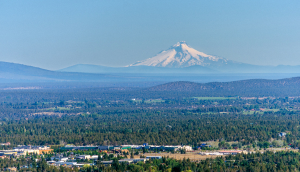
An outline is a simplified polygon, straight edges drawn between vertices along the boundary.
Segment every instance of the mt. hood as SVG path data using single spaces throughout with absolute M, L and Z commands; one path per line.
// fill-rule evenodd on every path
M 206 66 L 208 67 L 212 65 L 215 66 L 221 66 L 227 63 L 229 60 L 222 58 L 210 55 L 208 55 L 202 52 L 200 52 L 194 49 L 187 45 L 185 41 L 181 41 L 166 50 L 161 52 L 155 56 L 142 61 L 139 61 L 133 64 L 129 65 L 130 66 L 145 66 L 162 67 L 166 67 L 179 68 L 192 66 L 197 65 L 202 66 Z
M 96 73 L 162 73 L 196 73 L 200 74 L 217 73 L 300 73 L 300 66 L 287 66 L 289 65 L 269 66 L 255 65 L 244 63 L 238 62 L 220 57 L 215 56 L 206 54 L 202 52 L 196 50 L 192 48 L 183 41 L 181 41 L 166 50 L 161 52 L 153 57 L 142 61 L 139 61 L 130 65 L 122 67 L 112 67 L 96 65 L 86 64 L 79 64 L 68 67 L 60 70 L 66 72 L 73 72 Z

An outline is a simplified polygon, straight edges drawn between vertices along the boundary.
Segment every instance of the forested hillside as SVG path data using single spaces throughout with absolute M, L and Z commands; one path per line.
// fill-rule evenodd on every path
M 182 92 L 194 92 L 194 94 L 198 94 L 204 96 L 232 96 L 236 95 L 243 96 L 293 96 L 300 95 L 300 77 L 293 78 L 284 79 L 276 80 L 272 80 L 258 79 L 246 80 L 230 82 L 217 82 L 205 83 L 183 82 L 185 81 L 177 82 L 173 82 L 160 85 L 152 87 L 147 89 L 147 91 Z

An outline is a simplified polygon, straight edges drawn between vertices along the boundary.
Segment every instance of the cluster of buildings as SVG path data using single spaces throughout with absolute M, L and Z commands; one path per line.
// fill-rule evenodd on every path
M 186 151 L 193 151 L 193 148 L 190 146 L 180 146 L 182 145 L 174 146 L 164 146 L 152 145 L 145 144 L 141 145 L 131 145 L 109 146 L 81 146 L 67 145 L 65 146 L 60 148 L 61 150 L 68 151 L 83 150 L 81 151 L 92 150 L 106 152 L 110 151 L 111 152 L 118 153 L 125 152 L 129 152 L 129 149 L 134 150 L 140 150 L 146 149 L 150 151 L 178 151 L 182 149 Z M 46 162 L 50 165 L 56 166 L 75 167 L 79 167 L 79 168 L 87 164 L 92 165 L 99 159 L 98 155 L 71 155 L 67 157 L 63 157 L 63 155 L 59 155 L 51 158 L 51 161 Z M 120 158 L 119 163 L 124 163 L 128 164 L 142 162 L 146 162 L 147 160 L 154 159 L 160 159 L 163 157 L 159 156 L 148 156 L 144 158 L 134 159 L 121 159 Z M 110 165 L 114 162 L 111 160 L 107 161 L 100 161 L 105 165 Z M 93 163 L 87 163 L 87 161 L 80 161 L 83 160 L 94 160 L 88 162 L 95 162 Z M 114 155 L 115 157 L 118 155 Z
M 128 164 L 141 162 L 145 163 L 147 160 L 160 159 L 163 157 L 159 156 L 147 156 L 146 158 L 132 159 L 122 159 L 117 161 L 120 163 L 124 163 Z M 109 161 L 101 161 L 101 163 L 103 163 L 105 165 L 111 165 L 113 161 L 111 160 Z
M 1 150 L 0 153 L 0 158 L 5 158 L 9 156 L 15 156 L 17 157 L 22 155 L 24 156 L 30 154 L 41 154 L 50 153 L 54 150 L 49 148 L 51 147 L 45 146 L 17 146 L 10 150 Z
M 210 152 L 202 152 L 198 154 L 205 155 L 236 155 L 242 153 L 248 153 L 247 151 L 237 150 L 229 150 L 227 151 Z
M 51 165 L 59 167 L 59 166 L 72 167 L 82 167 L 87 164 L 89 165 L 93 165 L 93 163 L 83 163 L 85 162 L 78 163 L 77 160 L 93 160 L 94 162 L 98 160 L 98 155 L 80 155 L 74 156 L 72 155 L 68 157 L 64 157 L 63 155 L 56 155 L 58 156 L 51 157 L 51 161 L 47 161 L 48 164 Z
M 201 146 L 197 146 L 197 149 L 210 148 L 211 148 L 211 145 L 210 145 L 206 143 L 202 143 L 202 144 L 199 145 Z
M 79 150 L 84 150 L 107 151 L 111 151 L 115 153 L 128 152 L 131 148 L 131 150 L 135 150 L 164 151 L 177 151 L 182 150 L 189 151 L 193 151 L 193 148 L 190 146 L 184 146 L 180 145 L 174 146 L 150 145 L 146 143 L 142 145 L 131 145 L 109 146 L 81 146 L 67 145 L 59 149 L 68 151 Z M 75 167 L 82 167 L 85 165 L 94 165 L 97 160 L 99 159 L 99 155 L 75 155 L 71 154 L 69 157 L 64 157 L 63 154 L 55 154 L 55 156 L 51 157 L 51 160 L 46 162 L 50 165 L 56 166 Z M 24 156 L 32 154 L 36 154 L 41 155 L 47 153 L 51 153 L 54 151 L 48 146 L 29 146 L 21 145 L 9 150 L 0 150 L 0 158 L 6 158 L 11 156 L 15 157 Z M 122 159 L 118 161 L 121 163 L 126 163 L 128 164 L 140 162 L 145 162 L 151 159 L 161 159 L 161 156 L 148 156 L 148 157 L 136 159 Z M 110 165 L 114 162 L 111 160 L 109 161 L 100 161 L 105 165 Z
M 60 166 L 69 167 L 78 167 L 80 168 L 84 166 L 85 165 L 95 165 L 96 161 L 97 161 L 99 156 L 97 155 L 79 155 L 75 156 L 71 155 L 67 157 L 63 157 L 62 155 L 58 155 L 58 156 L 53 157 L 52 156 L 51 161 L 47 161 L 48 164 L 51 165 L 58 167 Z M 146 158 L 132 159 L 122 159 L 118 160 L 120 164 L 121 163 L 125 163 L 128 164 L 142 162 L 146 162 L 147 160 L 154 159 L 160 159 L 163 157 L 159 156 L 147 156 Z M 100 161 L 105 165 L 111 165 L 113 162 L 113 160 L 109 160 L 111 161 Z M 93 163 L 89 163 L 84 161 L 76 161 L 78 160 L 92 160 Z
M 91 150 L 110 151 L 119 151 L 131 149 L 141 150 L 144 149 L 152 151 L 177 151 L 182 149 L 188 152 L 193 150 L 194 149 L 190 146 L 185 145 L 183 146 L 179 145 L 175 146 L 169 146 L 153 145 L 149 145 L 146 143 L 142 145 L 129 145 L 111 146 L 83 146 L 65 145 L 67 146 L 60 148 L 63 150 Z

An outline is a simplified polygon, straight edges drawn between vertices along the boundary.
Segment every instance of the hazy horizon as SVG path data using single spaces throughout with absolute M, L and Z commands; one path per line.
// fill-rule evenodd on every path
M 233 1 L 162 1 L 153 1 L 149 2 L 143 1 L 50 1 L 0 1 L 0 29 L 1 35 L 0 44 L 1 48 L 0 55 L 0 61 L 18 63 L 52 70 L 56 70 L 77 64 L 89 64 L 109 66 L 125 66 L 154 56 L 154 55 L 180 41 L 185 41 L 192 47 L 202 52 L 240 62 L 259 65 L 300 65 L 300 54 L 299 45 L 300 35 L 299 31 L 300 27 L 300 11 L 296 8 L 300 5 L 300 1 L 289 1 L 289 3 L 282 1 L 254 1 L 248 2 L 231 0 Z

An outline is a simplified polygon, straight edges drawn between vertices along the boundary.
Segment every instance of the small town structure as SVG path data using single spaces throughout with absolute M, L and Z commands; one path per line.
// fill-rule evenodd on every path
M 220 154 L 227 155 L 235 155 L 241 153 L 243 153 L 243 151 L 239 150 L 232 150 L 234 151 L 228 150 L 230 151 L 219 151 Z
M 247 153 L 246 151 L 238 150 L 223 150 L 225 151 L 211 152 L 202 152 L 198 154 L 205 155 L 221 155 L 219 156 L 224 155 L 236 155 L 242 153 Z
M 193 149 L 191 146 L 185 145 L 179 145 L 175 146 L 171 145 L 149 145 L 146 143 L 142 145 L 129 145 L 111 146 L 81 146 L 67 145 L 63 147 L 59 148 L 62 150 L 91 150 L 110 151 L 114 151 L 119 153 L 120 152 L 124 152 L 128 153 L 128 151 L 129 149 L 133 149 L 138 150 L 145 149 L 153 151 L 177 151 L 181 149 L 183 149 L 188 152 L 193 151 Z
M 280 135 L 278 136 L 282 137 L 286 136 L 287 133 L 283 132 L 282 132 L 278 134 Z
M 163 157 L 159 156 L 147 156 L 146 159 L 148 160 L 157 159 L 161 159 Z
M 0 152 L 0 156 L 1 158 L 5 158 L 5 156 L 19 156 L 23 155 L 24 156 L 28 154 L 37 154 L 39 155 L 47 153 L 53 152 L 53 149 L 49 149 L 51 148 L 47 146 L 26 146 L 23 145 L 15 147 L 11 150 L 1 150 Z

